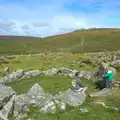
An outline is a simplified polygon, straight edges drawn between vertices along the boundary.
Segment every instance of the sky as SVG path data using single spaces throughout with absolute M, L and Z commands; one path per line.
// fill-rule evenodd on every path
M 71 32 L 75 30 L 85 28 L 83 29 L 94 28 L 119 28 L 120 26 L 120 0 L 0 0 L 0 35 L 10 35 L 27 36 L 44 37 Z

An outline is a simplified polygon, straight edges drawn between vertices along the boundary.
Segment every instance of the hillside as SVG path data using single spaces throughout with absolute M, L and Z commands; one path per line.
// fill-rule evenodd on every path
M 23 36 L 6 36 L 0 35 L 0 40 L 38 40 L 41 39 L 37 37 L 33 37 Z
M 49 52 L 70 52 L 74 53 L 79 52 L 79 53 L 88 52 L 96 52 L 110 50 L 116 50 L 120 49 L 120 29 L 110 28 L 101 28 L 99 29 L 95 29 L 81 30 L 73 31 L 75 32 L 60 35 L 52 36 L 44 38 L 38 39 L 40 38 L 28 37 L 19 37 L 9 36 L 5 37 L 1 36 L 0 39 L 0 54 L 11 54 L 30 53 Z

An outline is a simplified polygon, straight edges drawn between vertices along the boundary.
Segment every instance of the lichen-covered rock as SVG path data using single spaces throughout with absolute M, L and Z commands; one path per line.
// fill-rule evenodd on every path
M 4 83 L 10 83 L 14 82 L 19 81 L 22 76 L 23 78 L 24 72 L 24 70 L 20 70 L 22 69 L 18 70 L 15 72 L 13 72 L 6 76 L 2 78 L 1 77 L 1 81 Z
M 13 108 L 14 100 L 16 95 L 13 95 L 3 108 L 0 110 L 0 114 L 1 114 L 6 118 L 8 118 L 10 114 L 11 116 Z
M 17 93 L 10 87 L 5 86 L 1 84 L 0 85 L 0 108 L 2 108 L 5 104 L 6 106 L 6 104 L 13 95 Z
M 41 72 L 42 71 L 36 70 L 32 70 L 25 72 L 23 77 L 20 79 L 30 78 L 30 77 L 39 75 Z
M 37 106 L 42 107 L 48 103 L 52 101 L 53 97 L 51 94 L 49 94 L 45 93 L 41 86 L 40 85 L 36 83 L 37 84 L 34 84 L 30 90 L 29 90 L 27 94 L 26 94 L 29 98 L 29 99 L 33 100 L 31 99 L 35 100 Z
M 56 75 L 58 71 L 58 69 L 54 68 L 52 68 L 52 69 L 41 72 L 46 75 L 51 75 L 49 76 L 53 75 Z
M 71 89 L 68 89 L 67 91 L 59 93 L 60 94 L 55 95 L 55 97 L 54 98 L 59 101 L 61 101 L 71 106 L 78 106 L 84 103 L 86 96 L 87 95 L 83 92 L 75 92 Z
M 65 111 L 66 109 L 66 104 L 64 102 L 57 100 L 54 96 L 54 101 L 55 103 L 58 108 L 59 109 L 61 110 L 59 111 Z
M 29 102 L 29 98 L 24 94 L 23 95 L 19 95 L 15 97 L 14 108 L 14 117 L 17 117 L 21 112 L 25 111 L 24 106 L 26 107 L 26 105 L 28 109 Z
M 40 109 L 40 112 L 44 114 L 50 113 L 54 114 L 56 111 L 56 107 L 54 102 L 52 101 L 50 102 Z

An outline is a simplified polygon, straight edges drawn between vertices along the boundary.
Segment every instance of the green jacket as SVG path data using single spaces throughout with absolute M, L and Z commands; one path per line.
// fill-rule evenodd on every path
M 107 79 L 107 80 L 112 81 L 113 79 L 113 73 L 112 72 L 108 72 L 103 75 L 108 78 Z

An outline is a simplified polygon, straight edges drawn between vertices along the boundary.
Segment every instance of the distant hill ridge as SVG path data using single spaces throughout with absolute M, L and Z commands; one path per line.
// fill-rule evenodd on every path
M 39 40 L 40 38 L 39 37 L 35 37 L 25 36 L 10 36 L 0 35 L 0 40 Z
M 85 29 L 77 30 L 73 32 L 59 35 L 51 36 L 44 38 L 33 37 L 17 36 L 0 36 L 0 54 L 19 54 L 33 53 L 56 52 L 69 52 L 76 53 L 93 52 L 97 52 L 109 50 L 111 51 L 120 49 L 120 29 L 118 28 L 92 28 L 90 29 Z

